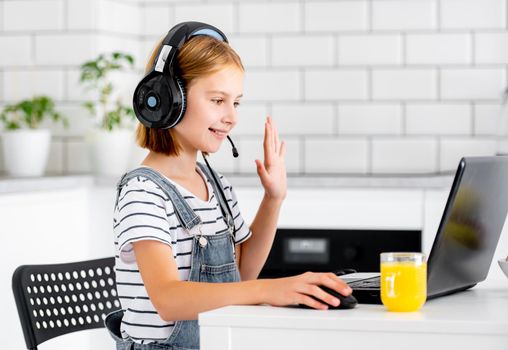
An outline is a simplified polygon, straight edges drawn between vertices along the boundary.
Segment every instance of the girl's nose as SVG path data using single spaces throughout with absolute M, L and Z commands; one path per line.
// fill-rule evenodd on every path
M 227 110 L 226 110 L 224 115 L 223 120 L 225 123 L 235 125 L 237 120 L 237 110 L 234 105 L 230 105 L 232 106 L 228 106 Z

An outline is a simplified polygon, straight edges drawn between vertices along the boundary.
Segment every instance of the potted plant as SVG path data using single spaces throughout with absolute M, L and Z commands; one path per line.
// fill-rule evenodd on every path
M 80 82 L 84 85 L 87 90 L 92 90 L 96 95 L 94 101 L 88 101 L 84 105 L 95 119 L 94 127 L 86 137 L 90 152 L 93 169 L 96 174 L 116 176 L 124 172 L 128 168 L 133 142 L 133 123 L 135 116 L 133 109 L 123 103 L 120 97 L 115 95 L 115 88 L 111 80 L 111 72 L 133 69 L 134 65 L 134 58 L 130 54 L 119 52 L 113 52 L 109 54 L 100 54 L 96 59 L 85 62 L 81 66 Z
M 7 174 L 13 176 L 42 176 L 46 167 L 50 147 L 51 133 L 49 129 L 41 127 L 42 122 L 49 118 L 56 122 L 61 121 L 66 128 L 69 125 L 67 119 L 55 110 L 55 106 L 53 101 L 50 97 L 44 96 L 34 96 L 33 98 L 20 101 L 19 103 L 6 105 L 0 115 L 0 119 L 4 125 L 4 130 L 2 134 L 4 163 Z

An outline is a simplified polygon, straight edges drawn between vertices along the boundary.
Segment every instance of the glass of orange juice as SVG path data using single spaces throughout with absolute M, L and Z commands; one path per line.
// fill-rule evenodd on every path
M 427 265 L 424 253 L 402 252 L 391 252 L 389 253 L 381 253 L 381 299 L 383 304 L 389 311 L 402 312 L 418 311 L 426 301 L 427 291 Z

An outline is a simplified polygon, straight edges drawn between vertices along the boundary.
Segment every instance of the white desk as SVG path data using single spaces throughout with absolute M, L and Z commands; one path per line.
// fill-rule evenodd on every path
M 354 310 L 334 310 L 322 311 L 294 308 L 284 308 L 265 306 L 230 306 L 200 314 L 199 319 L 202 350 L 293 349 L 338 349 L 342 348 L 359 349 L 420 350 L 453 348 L 462 350 L 471 349 L 508 350 L 508 280 L 501 280 L 484 282 L 468 291 L 428 301 L 420 311 L 412 313 L 397 313 L 387 312 L 382 305 L 358 305 Z

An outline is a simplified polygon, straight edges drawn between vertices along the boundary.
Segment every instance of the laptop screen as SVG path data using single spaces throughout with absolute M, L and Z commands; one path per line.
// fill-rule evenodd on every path
M 461 159 L 440 225 L 428 261 L 428 296 L 434 296 L 445 294 L 471 286 L 485 279 L 487 275 L 508 211 L 508 157 L 468 157 Z

